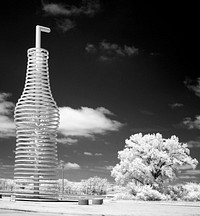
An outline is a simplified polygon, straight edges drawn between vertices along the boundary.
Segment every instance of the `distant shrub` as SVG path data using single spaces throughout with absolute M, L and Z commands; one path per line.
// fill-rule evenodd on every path
M 166 190 L 165 191 L 165 195 L 168 195 L 171 199 L 172 200 L 177 201 L 181 200 L 186 201 L 200 201 L 200 184 L 194 183 L 187 183 L 184 185 L 179 184 L 181 185 L 168 186 Z
M 167 195 L 171 200 L 176 201 L 182 200 L 183 197 L 185 193 L 185 188 L 184 190 L 183 185 L 173 185 L 175 186 L 169 185 L 167 188 L 166 187 L 164 192 L 166 196 Z
M 0 190 L 3 190 L 12 191 L 15 185 L 14 180 L 12 179 L 0 179 Z
M 127 191 L 127 188 L 123 186 L 117 185 L 113 185 L 112 188 L 112 192 L 115 193 L 122 193 Z
M 196 192 L 200 192 L 200 184 L 190 182 L 184 185 L 183 186 L 184 189 L 189 192 L 194 192 L 192 191 Z
M 96 177 L 92 177 L 86 180 L 82 180 L 81 182 L 82 186 L 82 192 L 89 195 L 103 195 L 107 194 L 107 191 L 110 186 L 109 187 L 109 182 L 105 179 L 95 176 Z
M 188 183 L 184 185 L 183 186 L 183 187 L 185 191 L 185 193 L 183 197 L 182 198 L 183 200 L 188 201 L 200 201 L 200 184 L 194 183 Z
M 66 179 L 64 179 L 64 192 L 63 190 L 64 194 L 73 195 L 82 195 L 82 186 L 81 182 L 73 182 L 69 181 Z M 61 179 L 59 179 L 58 184 L 59 192 L 61 193 L 63 189 L 62 187 L 63 187 L 62 183 L 63 185 L 63 183 Z
M 115 194 L 114 199 L 115 200 L 131 200 L 135 199 L 135 196 L 134 196 L 129 193 L 125 192 L 126 193 L 119 193 Z
M 190 192 L 185 196 L 183 198 L 184 201 L 200 201 L 200 193 L 198 192 L 192 191 Z
M 139 188 L 136 196 L 137 199 L 148 201 L 156 201 L 165 200 L 168 198 L 163 194 L 162 194 L 156 190 L 154 190 L 151 186 L 147 185 L 140 187 L 140 190 Z

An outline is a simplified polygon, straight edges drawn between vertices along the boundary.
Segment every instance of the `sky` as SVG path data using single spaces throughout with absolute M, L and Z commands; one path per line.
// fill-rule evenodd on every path
M 111 168 L 118 163 L 118 152 L 124 148 L 125 142 L 132 134 L 139 133 L 146 134 L 151 133 L 161 133 L 164 138 L 169 138 L 173 135 L 179 136 L 180 142 L 187 142 L 192 157 L 200 161 L 200 78 L 197 65 L 197 5 L 182 2 L 178 5 L 168 2 L 156 3 L 140 1 L 119 0 L 111 1 L 102 0 L 64 1 L 39 0 L 25 1 L 14 0 L 3 3 L 0 17 L 1 30 L 0 39 L 0 60 L 0 148 L 0 178 L 13 178 L 13 173 L 15 144 L 15 126 L 13 122 L 13 111 L 16 103 L 22 93 L 25 80 L 27 61 L 27 49 L 35 46 L 35 25 L 42 25 L 51 28 L 51 34 L 42 33 L 42 47 L 48 50 L 50 55 L 49 63 L 51 90 L 60 112 L 61 119 L 58 134 L 58 159 L 65 162 L 65 178 L 71 181 L 77 181 L 95 176 L 106 178 L 111 182 L 115 181 L 110 175 Z M 188 166 L 181 170 L 179 181 L 187 181 L 200 182 L 200 166 L 198 165 L 196 170 L 191 170 Z

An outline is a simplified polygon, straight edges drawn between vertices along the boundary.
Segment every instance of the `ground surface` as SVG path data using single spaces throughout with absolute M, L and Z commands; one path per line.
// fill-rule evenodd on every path
M 76 202 L 34 202 L 16 201 L 18 202 L 11 201 L 7 198 L 2 198 L 4 199 L 0 199 L 0 216 L 19 216 L 23 215 L 36 216 L 57 216 L 61 215 L 72 216 L 145 216 L 149 215 L 156 216 L 200 216 L 200 203 L 196 202 L 156 202 L 134 201 L 120 201 L 106 200 L 105 198 L 103 205 L 92 205 L 90 200 L 90 205 L 80 205 Z

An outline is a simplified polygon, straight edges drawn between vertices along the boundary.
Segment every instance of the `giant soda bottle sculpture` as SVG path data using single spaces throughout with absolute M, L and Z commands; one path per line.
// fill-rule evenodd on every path
M 56 139 L 59 122 L 59 112 L 51 93 L 48 68 L 48 51 L 42 48 L 41 47 L 41 32 L 50 32 L 49 28 L 40 26 L 36 26 L 36 47 L 28 49 L 27 56 L 28 54 L 28 62 L 26 76 L 25 86 L 22 94 L 16 105 L 15 112 L 16 136 L 15 166 L 14 171 L 14 177 L 16 185 L 15 190 L 15 200 L 46 200 L 48 201 L 57 199 L 57 146 Z

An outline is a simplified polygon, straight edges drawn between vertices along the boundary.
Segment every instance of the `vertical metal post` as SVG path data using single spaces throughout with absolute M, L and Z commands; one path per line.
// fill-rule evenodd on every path
M 37 48 L 41 48 L 41 32 L 51 33 L 50 32 L 50 28 L 37 25 L 36 28 L 35 44 L 36 49 Z
M 60 163 L 62 174 L 62 187 L 61 191 L 62 197 L 63 199 L 64 193 L 64 161 L 61 160 Z

